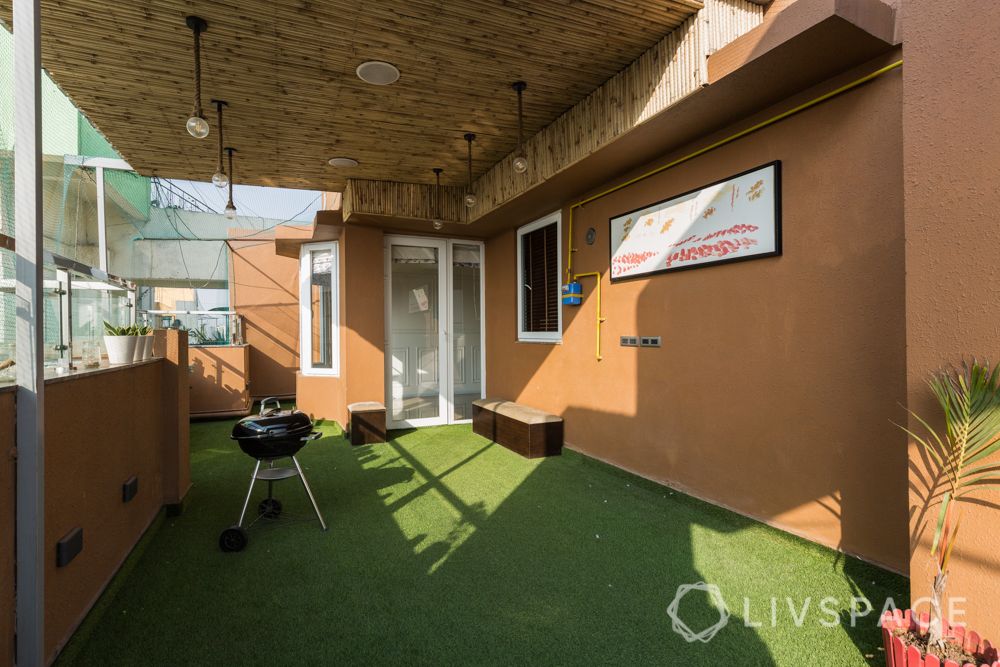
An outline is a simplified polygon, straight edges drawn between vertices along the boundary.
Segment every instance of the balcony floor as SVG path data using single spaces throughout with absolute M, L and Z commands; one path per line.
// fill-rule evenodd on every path
M 253 463 L 228 438 L 231 421 L 191 425 L 193 485 L 184 515 L 156 522 L 60 657 L 60 665 L 176 664 L 506 664 L 867 665 L 883 661 L 875 618 L 887 595 L 903 602 L 907 580 L 575 454 L 531 462 L 472 434 L 469 425 L 399 432 L 390 444 L 350 448 L 335 425 L 323 426 L 328 436 L 307 446 L 299 456 L 330 527 L 323 533 L 311 516 L 305 495 L 295 479 L 275 484 L 275 494 L 299 521 L 260 522 L 250 530 L 250 544 L 242 554 L 224 554 L 217 547 L 218 533 L 237 517 Z M 666 611 L 679 585 L 704 581 L 719 585 L 733 616 L 710 643 L 688 643 L 673 631 Z M 684 598 L 679 615 L 696 632 L 718 620 L 719 612 L 697 590 Z M 851 629 L 847 610 L 856 595 L 868 596 L 876 610 Z M 820 599 L 834 597 L 845 624 L 824 628 Z M 792 597 L 798 615 L 807 597 L 812 599 L 801 627 L 796 627 L 785 598 Z M 777 627 L 770 623 L 770 598 L 777 598 Z M 258 486 L 252 508 L 265 490 Z

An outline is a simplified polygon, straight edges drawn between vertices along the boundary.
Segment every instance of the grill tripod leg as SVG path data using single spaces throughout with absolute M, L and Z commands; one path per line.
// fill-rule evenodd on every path
M 326 531 L 327 527 L 323 518 L 301 467 L 295 456 L 292 456 L 291 458 L 297 470 L 305 490 L 309 498 L 323 530 Z
M 241 527 L 243 523 L 247 509 L 260 466 L 261 462 L 258 458 L 251 479 L 249 489 L 237 525 Z

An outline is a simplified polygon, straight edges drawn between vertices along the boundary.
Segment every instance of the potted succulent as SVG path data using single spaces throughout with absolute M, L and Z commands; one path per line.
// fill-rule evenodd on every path
M 104 341 L 108 356 L 109 363 L 114 364 L 130 363 L 134 360 L 138 339 L 134 334 L 132 326 L 115 326 L 105 320 L 104 324 L 105 332 Z
M 914 611 L 887 613 L 882 620 L 887 666 L 892 667 L 924 667 L 980 665 L 994 666 L 998 660 L 997 650 L 977 633 L 957 625 L 952 627 L 942 613 L 942 608 L 952 554 L 961 524 L 962 506 L 970 496 L 1000 483 L 1000 461 L 991 458 L 1000 448 L 1000 365 L 992 367 L 974 360 L 957 368 L 938 371 L 927 381 L 943 412 L 945 428 L 941 434 L 912 410 L 907 410 L 925 432 L 923 436 L 901 426 L 922 449 L 937 481 L 928 492 L 928 503 L 939 501 L 931 551 L 936 573 L 932 582 L 929 614 L 918 614 Z
M 137 342 L 134 354 L 133 361 L 139 361 L 152 358 L 153 339 L 150 335 L 152 331 L 152 327 L 145 325 L 135 325 L 129 328 L 131 333 L 137 337 Z

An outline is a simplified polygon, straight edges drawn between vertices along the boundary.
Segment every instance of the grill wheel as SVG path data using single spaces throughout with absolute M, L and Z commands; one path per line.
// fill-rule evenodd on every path
M 221 534 L 219 540 L 219 546 L 223 552 L 238 552 L 243 550 L 246 546 L 248 542 L 248 534 L 242 527 L 235 525 L 224 530 Z
M 274 519 L 278 518 L 282 510 L 282 505 L 279 500 L 272 498 L 265 498 L 258 504 L 258 512 L 260 516 L 269 519 Z

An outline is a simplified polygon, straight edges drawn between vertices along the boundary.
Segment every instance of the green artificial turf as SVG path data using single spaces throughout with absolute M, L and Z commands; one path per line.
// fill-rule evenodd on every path
M 398 432 L 391 443 L 352 448 L 335 425 L 324 425 L 325 438 L 308 445 L 299 455 L 330 528 L 321 532 L 296 479 L 279 482 L 274 489 L 293 520 L 254 525 L 246 551 L 228 555 L 217 548 L 218 533 L 236 519 L 253 463 L 229 439 L 231 421 L 191 425 L 193 487 L 182 516 L 163 518 L 154 525 L 60 657 L 60 665 L 488 664 L 867 665 L 883 661 L 876 615 L 888 595 L 902 601 L 908 590 L 905 579 L 570 452 L 547 460 L 528 461 L 471 433 L 467 425 Z M 731 620 L 710 642 L 687 642 L 674 632 L 667 610 L 679 586 L 703 581 L 720 586 Z M 677 615 L 696 632 L 717 621 L 720 614 L 705 592 L 696 589 L 682 598 Z M 877 610 L 851 628 L 848 614 L 852 596 L 867 596 Z M 800 628 L 793 619 L 810 599 Z M 822 626 L 840 614 L 845 624 Z M 259 485 L 252 508 L 265 491 Z M 777 623 L 771 623 L 771 598 Z

